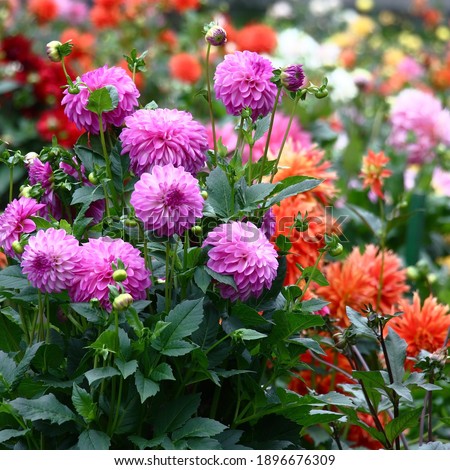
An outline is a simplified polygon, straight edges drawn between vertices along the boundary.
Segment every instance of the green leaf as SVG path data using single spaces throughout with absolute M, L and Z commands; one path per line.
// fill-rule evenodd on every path
M 393 377 L 395 383 L 402 383 L 405 372 L 404 366 L 406 358 L 407 345 L 406 341 L 399 336 L 393 329 L 389 328 L 388 333 L 385 339 L 385 343 L 390 364 Z
M 264 315 L 260 315 L 256 310 L 245 304 L 240 303 L 232 306 L 232 317 L 236 317 L 242 322 L 243 326 L 247 328 L 251 328 L 256 326 L 269 325 L 268 320 L 264 318 Z
M 122 155 L 121 152 L 120 140 L 112 150 L 110 155 L 112 175 L 113 175 L 113 183 L 115 188 L 118 192 L 123 193 L 124 191 L 124 181 L 129 174 L 130 159 L 128 153 Z
M 135 383 L 136 387 L 141 399 L 141 403 L 144 403 L 146 399 L 153 396 L 157 394 L 160 388 L 158 384 L 149 378 L 145 378 L 143 374 L 138 370 L 135 375 Z
M 49 420 L 52 424 L 56 424 L 60 425 L 68 421 L 74 421 L 76 418 L 74 413 L 66 406 L 59 402 L 53 394 L 48 394 L 36 399 L 32 399 L 18 398 L 10 402 L 13 407 L 24 419 L 32 421 L 43 420 Z
M 119 358 L 115 358 L 115 364 L 117 368 L 118 368 L 124 379 L 125 379 L 136 372 L 138 366 L 138 362 L 136 360 L 132 360 L 127 362 Z
M 247 207 L 255 207 L 264 201 L 266 197 L 273 193 L 273 191 L 276 185 L 269 183 L 260 183 L 247 187 L 245 191 L 245 199 Z
M 96 324 L 104 324 L 107 319 L 106 313 L 103 310 L 97 309 L 91 306 L 90 303 L 73 303 L 69 305 L 74 311 L 83 317 L 91 323 Z
M 236 285 L 233 277 L 228 275 L 224 275 L 217 273 L 206 266 L 202 267 L 208 275 L 217 281 L 223 284 L 231 286 L 234 290 L 238 290 Z
M 152 347 L 163 354 L 170 352 L 170 355 L 180 355 L 185 354 L 186 347 L 189 347 L 189 344 L 181 340 L 192 334 L 199 326 L 203 318 L 203 299 L 198 299 L 194 300 L 186 300 L 177 305 L 174 309 L 170 311 L 164 321 L 170 324 L 161 331 L 160 335 L 151 343 Z M 175 354 L 178 349 L 179 354 Z
M 154 431 L 155 436 L 159 436 L 177 429 L 184 425 L 194 413 L 196 413 L 201 401 L 201 397 L 199 393 L 194 395 L 189 395 L 180 397 L 173 400 L 169 403 L 167 402 L 155 412 Z
M 302 272 L 302 278 L 306 279 L 311 278 L 313 282 L 314 282 L 321 286 L 328 286 L 329 284 L 327 280 L 323 274 L 316 268 L 312 266 L 308 267 L 306 267 Z
M 0 394 L 5 392 L 7 390 L 12 387 L 12 384 L 16 376 L 16 364 L 14 360 L 10 357 L 4 351 L 0 351 Z
M 200 289 L 205 294 L 211 282 L 211 277 L 205 270 L 203 266 L 202 266 L 195 268 L 194 276 L 194 280 L 196 284 Z
M 29 282 L 25 275 L 23 275 L 20 266 L 16 265 L 7 267 L 0 271 L 0 289 L 16 289 L 21 290 L 29 286 Z
M 367 318 L 363 316 L 353 309 L 347 305 L 346 309 L 346 313 L 350 321 L 351 325 L 351 330 L 357 335 L 365 336 L 376 340 L 376 336 L 374 332 L 368 325 Z
M 13 387 L 18 384 L 18 383 L 24 376 L 29 369 L 30 364 L 33 359 L 40 348 L 44 343 L 40 342 L 34 344 L 26 349 L 25 353 L 22 359 L 18 365 L 15 373 L 15 377 L 13 383 Z
M 322 300 L 323 299 L 314 298 L 309 300 L 301 302 L 301 310 L 304 312 L 315 312 L 319 311 L 330 303 L 330 302 Z
M 267 335 L 259 332 L 255 330 L 244 328 L 240 328 L 242 329 L 238 329 L 233 332 L 233 336 L 240 339 L 245 341 L 261 339 L 267 337 Z
M 323 410 L 313 410 L 315 409 L 309 411 L 309 414 L 305 414 L 304 416 L 296 416 L 295 422 L 302 425 L 306 427 L 318 424 L 322 424 L 340 420 L 344 416 L 340 413 Z
M 143 438 L 140 436 L 131 436 L 130 435 L 129 440 L 139 448 L 139 450 L 150 449 L 157 447 L 159 447 L 167 437 L 166 435 L 163 435 L 149 440 Z
M 200 417 L 195 417 L 186 422 L 181 428 L 177 430 L 172 433 L 172 438 L 175 442 L 181 439 L 196 437 L 205 437 L 205 438 L 217 435 L 226 429 L 225 425 L 219 422 L 212 419 Z
M 156 382 L 159 382 L 163 380 L 175 380 L 172 369 L 170 365 L 166 363 L 161 363 L 151 372 L 150 377 L 150 378 Z
M 110 437 L 103 432 L 97 430 L 91 429 L 87 429 L 80 434 L 78 442 L 78 448 L 81 450 L 108 450 L 110 446 Z
M 94 350 L 107 350 L 111 352 L 116 353 L 118 348 L 116 332 L 112 330 L 107 330 L 102 332 L 98 338 L 91 344 L 87 347 Z
M 109 366 L 105 367 L 92 369 L 84 373 L 88 381 L 91 386 L 99 381 L 110 378 L 116 376 L 120 374 L 118 370 Z
M 231 215 L 231 188 L 226 174 L 220 167 L 216 167 L 208 176 L 206 179 L 207 190 L 208 194 L 208 202 L 214 210 L 216 214 L 222 217 L 227 217 Z
M 289 238 L 282 234 L 281 234 L 279 235 L 278 235 L 275 242 L 281 253 L 287 254 L 290 250 L 292 246 L 292 242 L 289 239 Z
M 31 216 L 33 217 L 29 217 L 35 224 L 36 225 L 36 229 L 38 230 L 43 229 L 41 230 L 46 230 L 55 226 L 49 221 L 41 217 L 35 216 Z
M 417 409 L 409 411 L 403 411 L 400 416 L 391 420 L 385 427 L 385 432 L 388 439 L 392 442 L 406 429 L 410 427 L 417 427 L 418 420 L 421 414 L 422 410 L 421 408 L 417 408 Z
M 14 438 L 23 436 L 29 432 L 28 428 L 24 430 L 8 429 L 2 429 L 4 430 L 0 430 L 0 444 L 9 441 L 9 440 Z
M 90 394 L 85 390 L 74 383 L 72 390 L 72 402 L 76 410 L 84 419 L 88 423 L 95 420 L 97 412 L 97 406 L 94 402 Z
M 266 116 L 258 119 L 255 124 L 255 130 L 253 138 L 255 142 L 257 141 L 264 136 L 264 135 L 268 130 L 270 126 L 271 117 L 271 113 Z
M 107 112 L 114 110 L 118 105 L 119 101 L 119 97 L 117 89 L 111 85 L 106 86 L 95 90 L 90 93 L 88 101 L 85 107 L 87 109 L 98 115 Z
M 105 198 L 102 186 L 82 186 L 74 191 L 72 198 L 71 205 L 88 203 L 89 204 L 95 201 Z
M 333 405 L 342 407 L 342 406 L 355 408 L 355 405 L 349 397 L 337 392 L 333 391 L 326 394 L 318 395 L 314 395 L 314 398 L 320 401 L 329 405 Z
M 324 320 L 320 315 L 308 314 L 299 314 L 282 311 L 276 311 L 273 318 L 275 325 L 269 337 L 271 344 L 275 344 L 279 341 L 284 341 L 290 339 L 293 335 L 297 335 L 302 330 L 326 324 Z
M 317 354 L 321 355 L 325 355 L 325 353 L 317 341 L 311 338 L 306 338 L 299 337 L 295 338 L 292 338 L 289 342 L 302 345 L 303 346 L 307 349 L 311 350 Z
M 277 204 L 288 197 L 289 197 L 312 190 L 320 184 L 323 181 L 321 180 L 305 177 L 299 177 L 296 176 L 287 178 L 281 183 L 279 183 L 275 189 L 278 193 L 270 199 L 268 200 L 267 205 L 270 206 Z M 294 184 L 288 184 L 296 180 L 290 178 L 303 178 L 303 180 Z M 281 187 L 284 187 L 280 192 L 276 190 Z
M 8 307 L 2 308 L 0 311 L 1 315 L 2 314 L 9 320 L 13 323 L 19 326 L 22 326 L 22 322 L 19 313 L 11 307 L 9 305 Z

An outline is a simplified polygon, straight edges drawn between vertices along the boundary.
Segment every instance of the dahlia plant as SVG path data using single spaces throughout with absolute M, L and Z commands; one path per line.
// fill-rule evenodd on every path
M 127 59 L 132 78 L 121 68 L 104 66 L 74 78 L 64 65 L 72 47 L 54 41 L 47 46 L 50 61 L 61 62 L 67 81 L 61 104 L 68 119 L 84 132 L 71 151 L 54 141 L 33 155 L 7 149 L 4 156 L 27 170 L 28 180 L 0 217 L 0 245 L 7 256 L 8 266 L 0 272 L 1 319 L 0 352 L 0 445 L 7 448 L 50 449 L 298 449 L 310 447 L 320 428 L 321 436 L 313 445 L 342 449 L 360 444 L 351 440 L 359 431 L 369 444 L 387 449 L 410 448 L 409 436 L 423 443 L 426 420 L 427 440 L 432 440 L 431 394 L 440 389 L 448 341 L 440 325 L 433 330 L 442 345 L 429 338 L 411 347 L 411 323 L 423 314 L 423 323 L 446 317 L 446 308 L 430 298 L 422 307 L 415 296 L 413 305 L 405 304 L 406 275 L 397 256 L 387 248 L 388 226 L 384 215 L 378 243 L 344 257 L 340 224 L 326 215 L 326 207 L 336 197 L 335 176 L 323 153 L 296 126 L 294 116 L 302 101 L 327 98 L 327 78 L 319 86 L 306 82 L 301 64 L 275 69 L 269 59 L 250 51 L 230 53 L 217 65 L 211 87 L 210 50 L 226 41 L 225 30 L 208 24 L 205 72 L 210 121 L 206 126 L 185 110 L 159 108 L 156 102 L 140 103 L 134 79 L 144 60 L 132 53 Z M 391 174 L 383 167 L 388 160 L 379 158 L 363 169 L 366 184 L 375 184 L 384 211 L 382 184 Z M 222 102 L 237 134 L 228 146 L 221 137 L 213 109 Z M 278 107 L 288 101 L 291 115 L 276 118 Z M 426 398 L 419 405 L 411 393 L 418 388 L 426 391 Z M 398 303 L 407 313 L 403 319 L 396 310 Z M 406 434 L 420 420 L 420 431 Z M 325 381 L 316 368 L 326 366 Z

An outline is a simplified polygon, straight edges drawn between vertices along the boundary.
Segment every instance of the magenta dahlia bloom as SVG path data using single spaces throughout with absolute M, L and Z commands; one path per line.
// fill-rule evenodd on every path
M 12 244 L 16 241 L 18 241 L 23 233 L 31 233 L 36 230 L 36 224 L 29 218 L 32 216 L 37 216 L 38 212 L 46 206 L 43 204 L 39 204 L 35 199 L 22 197 L 22 198 L 13 200 L 6 208 L 2 215 L 0 215 L 0 246 L 9 257 L 14 257 L 15 253 L 12 249 Z
M 392 126 L 389 142 L 395 149 L 406 153 L 410 163 L 424 163 L 433 159 L 435 147 L 441 143 L 450 145 L 450 111 L 443 108 L 441 102 L 434 96 L 421 90 L 411 89 L 405 89 L 397 96 L 391 110 L 390 119 Z
M 251 108 L 252 112 L 252 117 L 255 121 L 259 115 L 266 116 L 272 109 L 275 102 L 277 91 L 277 86 L 271 80 L 273 73 L 272 63 L 267 59 L 255 52 L 245 51 L 236 51 L 235 53 L 226 55 L 223 61 L 217 66 L 214 78 L 214 87 L 217 99 L 220 99 L 224 104 L 228 113 L 236 116 L 240 114 L 243 109 L 247 107 Z
M 183 166 L 186 171 L 194 174 L 204 167 L 206 160 L 205 154 L 208 149 L 207 134 L 205 127 L 193 119 L 190 113 L 173 109 L 158 109 L 152 110 L 139 110 L 125 119 L 126 127 L 121 131 L 120 138 L 123 147 L 122 154 L 129 152 L 132 171 L 140 177 L 144 172 L 149 172 L 156 165 L 165 165 L 170 163 L 177 167 Z
M 121 283 L 127 293 L 131 295 L 134 300 L 142 300 L 146 298 L 146 289 L 151 286 L 150 272 L 145 266 L 145 262 L 139 250 L 121 239 L 111 239 L 107 237 L 96 239 L 91 239 L 81 247 L 81 261 L 74 277 L 74 281 L 69 292 L 73 302 L 87 302 L 96 297 L 102 306 L 108 310 L 112 308 L 109 298 L 109 292 L 108 285 L 118 286 L 117 282 L 113 280 L 114 267 L 121 259 L 127 273 L 127 278 Z
M 51 228 L 47 230 L 39 230 L 35 236 L 30 237 L 28 243 L 25 247 L 21 263 L 23 273 L 26 274 L 28 279 L 33 286 L 47 293 L 57 293 L 69 288 L 73 281 L 75 271 L 79 266 L 81 258 L 79 243 L 75 237 L 69 234 L 64 230 Z
M 153 231 L 159 236 L 171 236 L 175 234 L 180 235 L 196 224 L 196 220 L 202 217 L 204 201 L 201 194 L 198 182 L 190 173 L 185 171 L 183 167 L 174 167 L 171 163 L 164 166 L 154 166 L 152 173 L 144 173 L 135 185 L 135 189 L 131 196 L 131 203 L 135 210 L 136 216 L 142 220 L 146 229 Z
M 210 269 L 219 274 L 232 276 L 237 287 L 237 292 L 233 287 L 223 284 L 219 284 L 222 296 L 233 300 L 240 299 L 244 301 L 252 296 L 259 297 L 265 288 L 269 290 L 276 276 L 278 267 L 277 254 L 273 246 L 262 232 L 252 222 L 231 222 L 217 227 L 209 233 L 202 246 L 212 246 L 208 253 L 209 258 L 207 265 Z
M 117 90 L 119 97 L 118 106 L 113 110 L 102 114 L 103 122 L 105 127 L 110 124 L 118 127 L 123 124 L 125 117 L 133 113 L 138 104 L 138 98 L 140 94 L 133 81 L 127 74 L 125 70 L 119 67 L 112 67 L 110 68 L 106 65 L 102 67 L 86 73 L 81 76 L 81 82 L 85 83 L 87 87 L 83 85 L 79 86 L 80 92 L 77 94 L 70 94 L 66 88 L 64 91 L 64 97 L 61 104 L 65 106 L 64 111 L 68 118 L 75 123 L 78 129 L 87 131 L 95 134 L 99 134 L 99 128 L 98 115 L 86 109 L 89 97 L 89 92 L 87 86 L 91 91 L 110 85 L 114 86 Z

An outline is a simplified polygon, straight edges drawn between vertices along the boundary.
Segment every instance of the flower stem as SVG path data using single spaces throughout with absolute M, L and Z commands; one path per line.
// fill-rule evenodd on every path
M 11 202 L 13 198 L 13 183 L 14 185 L 13 174 L 14 168 L 12 164 L 9 168 L 9 202 Z
M 272 184 L 275 174 L 277 173 L 278 169 L 279 161 L 280 161 L 283 150 L 288 137 L 289 133 L 295 114 L 296 108 L 300 99 L 301 94 L 298 94 L 295 99 L 293 107 L 287 127 L 280 147 L 275 165 L 272 170 L 271 175 L 270 181 Z
M 261 173 L 260 173 L 258 182 L 261 183 L 264 175 L 264 169 L 267 161 L 270 142 L 274 121 L 275 116 L 278 104 L 282 91 L 282 87 L 279 87 L 277 93 L 275 100 L 268 131 L 267 136 L 264 152 L 262 158 Z
M 317 270 L 319 264 L 321 260 L 325 253 L 325 251 L 321 251 L 318 257 L 317 258 L 310 275 L 307 280 L 304 288 L 303 288 L 301 296 L 297 299 L 299 303 L 303 298 L 307 291 L 307 290 L 311 283 L 316 270 Z M 303 277 L 301 277 L 297 280 L 296 285 L 298 285 L 302 278 Z
M 380 216 L 383 226 L 380 237 L 381 259 L 380 273 L 379 275 L 377 296 L 376 309 L 377 313 L 380 309 L 383 288 L 384 274 L 385 256 L 386 234 L 386 226 L 384 205 L 382 199 L 379 197 Z
M 253 179 L 252 175 L 253 165 L 253 145 L 255 144 L 251 144 L 250 146 L 249 144 L 249 150 L 248 169 L 248 182 L 247 180 L 249 187 L 252 183 Z
M 98 116 L 100 137 L 104 159 L 105 159 L 106 171 L 107 176 L 110 181 L 110 185 L 112 194 L 112 199 L 114 206 L 116 200 L 117 200 L 112 179 L 111 163 L 109 155 L 107 150 L 104 132 L 103 124 L 102 113 L 99 113 Z M 105 195 L 105 204 L 107 217 L 110 217 L 109 204 L 108 193 L 106 184 L 103 184 L 104 191 Z
M 211 85 L 210 80 L 210 75 L 209 64 L 211 44 L 208 43 L 207 47 L 206 56 L 206 75 L 208 103 L 210 116 L 211 125 L 213 140 L 214 152 L 214 156 L 212 159 L 212 164 L 214 168 L 217 164 L 217 149 L 216 134 L 214 116 L 212 105 Z
M 170 282 L 170 256 L 171 252 L 170 247 L 170 243 L 168 240 L 166 243 L 166 264 L 165 277 L 166 275 L 165 282 L 165 309 L 167 314 L 170 310 L 171 302 Z

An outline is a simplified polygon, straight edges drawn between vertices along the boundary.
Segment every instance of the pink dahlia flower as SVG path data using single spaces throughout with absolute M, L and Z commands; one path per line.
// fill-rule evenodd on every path
M 241 111 L 247 107 L 251 108 L 253 121 L 260 115 L 265 116 L 272 110 L 275 102 L 277 91 L 277 86 L 271 80 L 273 73 L 272 63 L 267 59 L 257 53 L 248 51 L 238 51 L 234 53 L 226 55 L 223 61 L 217 66 L 214 78 L 214 87 L 217 99 L 220 99 L 224 104 L 228 113 L 234 115 L 240 115 Z
M 390 118 L 392 128 L 389 142 L 395 149 L 406 153 L 410 163 L 424 163 L 433 159 L 435 147 L 440 143 L 450 145 L 450 113 L 447 109 L 443 109 L 440 101 L 431 94 L 415 89 L 405 89 L 398 95 L 391 109 Z
M 154 231 L 159 236 L 171 236 L 175 234 L 180 235 L 196 224 L 196 220 L 202 217 L 204 203 L 197 180 L 182 167 L 175 167 L 171 164 L 163 166 L 155 166 L 151 173 L 144 173 L 135 185 L 135 189 L 131 196 L 131 203 L 135 210 L 136 215 L 143 221 L 146 229 Z
M 72 283 L 75 271 L 79 266 L 81 258 L 79 244 L 76 238 L 69 234 L 64 230 L 51 228 L 47 230 L 39 230 L 35 236 L 30 237 L 27 245 L 25 246 L 21 264 L 23 273 L 26 274 L 28 279 L 33 286 L 47 293 L 57 293 L 69 288 Z
M 222 297 L 234 300 L 239 299 L 246 301 L 250 296 L 259 297 L 265 288 L 269 290 L 276 276 L 278 267 L 277 254 L 273 246 L 262 232 L 252 222 L 231 222 L 217 227 L 209 233 L 202 246 L 212 246 L 208 253 L 209 258 L 207 265 L 210 269 L 219 274 L 232 276 L 237 287 L 237 292 L 233 287 L 223 284 L 219 284 Z
M 0 247 L 4 249 L 5 253 L 10 257 L 14 257 L 15 253 L 12 249 L 13 242 L 18 241 L 23 233 L 31 233 L 36 230 L 36 224 L 29 218 L 32 216 L 36 216 L 41 209 L 46 206 L 43 204 L 39 204 L 35 199 L 22 197 L 22 198 L 13 200 L 6 208 L 4 212 L 0 217 Z
M 87 131 L 95 134 L 99 134 L 99 128 L 98 115 L 86 109 L 90 93 L 87 88 L 93 91 L 100 88 L 110 85 L 114 86 L 117 90 L 119 97 L 118 105 L 114 110 L 103 113 L 103 120 L 105 128 L 108 124 L 118 127 L 123 124 L 125 117 L 133 113 L 138 104 L 138 98 L 140 94 L 133 81 L 127 74 L 125 70 L 119 67 L 112 67 L 110 68 L 106 65 L 102 67 L 86 73 L 81 76 L 81 81 L 88 86 L 79 85 L 80 91 L 78 94 L 70 94 L 66 88 L 64 91 L 64 97 L 61 103 L 66 106 L 64 111 L 68 118 L 75 123 L 78 129 Z
M 102 306 L 108 310 L 112 308 L 109 298 L 109 292 L 108 285 L 118 286 L 117 282 L 113 280 L 114 269 L 113 264 L 117 266 L 119 259 L 123 262 L 128 277 L 121 283 L 126 291 L 136 300 L 142 300 L 146 298 L 146 289 L 151 286 L 150 272 L 145 266 L 145 262 L 141 255 L 140 251 L 129 243 L 119 239 L 111 239 L 107 237 L 96 239 L 91 239 L 81 247 L 81 255 L 82 259 L 75 274 L 74 281 L 69 292 L 74 302 L 87 302 L 96 297 Z
M 126 127 L 121 131 L 120 138 L 123 148 L 122 153 L 130 152 L 131 168 L 136 175 L 140 176 L 145 172 L 149 172 L 156 165 L 165 165 L 170 163 L 177 167 L 183 166 L 185 170 L 194 174 L 204 167 L 206 159 L 205 153 L 208 149 L 207 134 L 205 127 L 193 119 L 190 113 L 173 109 L 161 109 L 149 110 L 141 109 L 125 119 Z

